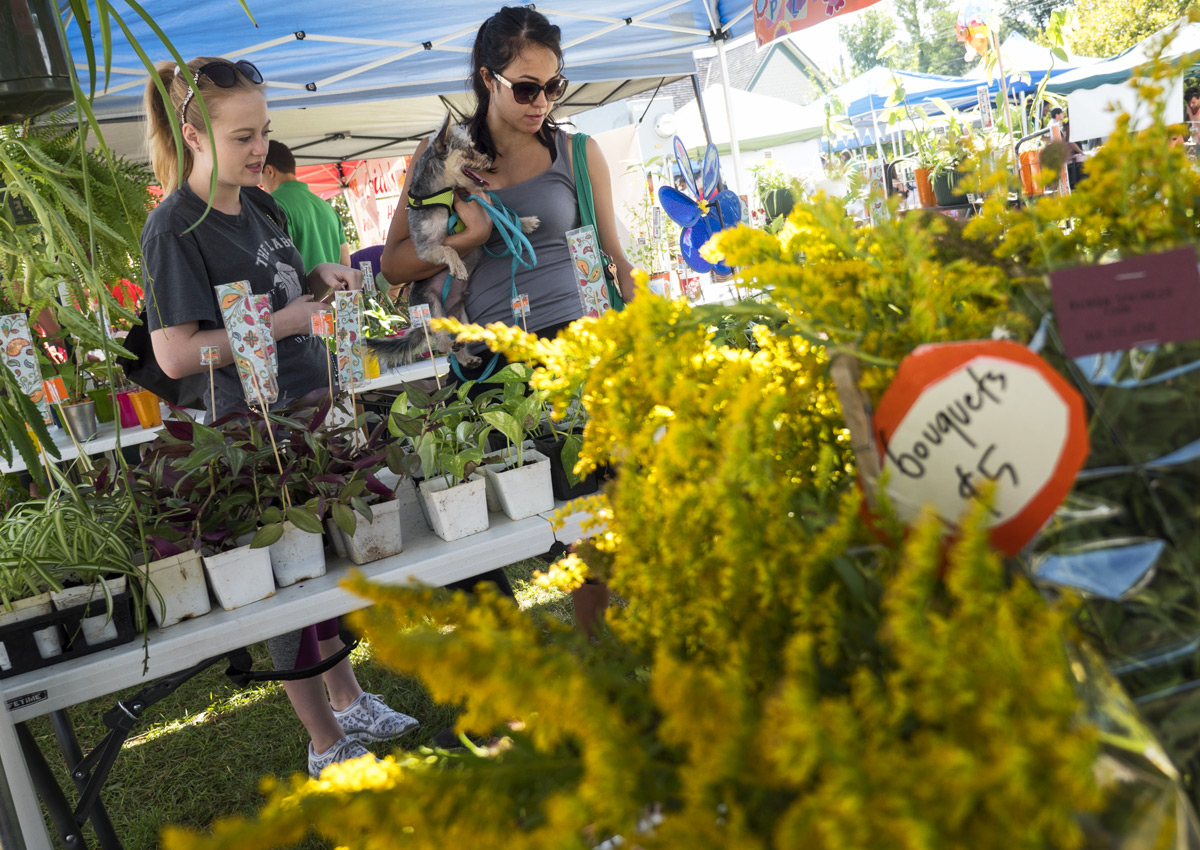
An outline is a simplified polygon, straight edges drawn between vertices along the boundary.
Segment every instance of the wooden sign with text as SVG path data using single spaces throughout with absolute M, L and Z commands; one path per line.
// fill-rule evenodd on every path
M 1017 554 L 1047 521 L 1070 490 L 1089 450 L 1084 403 L 1077 391 L 1038 356 L 1016 342 L 994 341 L 921 346 L 903 361 L 876 410 L 874 430 L 890 496 L 901 519 L 914 520 L 924 505 L 932 505 L 947 524 L 956 524 L 968 506 L 988 483 L 995 485 L 990 526 L 993 545 L 1011 555 Z

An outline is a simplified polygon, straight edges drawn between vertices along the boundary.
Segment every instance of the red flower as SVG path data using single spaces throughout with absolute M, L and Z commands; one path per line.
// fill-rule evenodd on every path
M 129 280 L 123 278 L 112 286 L 111 293 L 121 306 L 130 309 L 136 309 L 144 296 L 143 288 Z

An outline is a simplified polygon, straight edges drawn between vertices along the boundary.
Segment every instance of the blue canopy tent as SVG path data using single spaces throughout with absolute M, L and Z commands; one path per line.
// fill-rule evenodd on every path
M 307 0 L 280 3 L 248 2 L 256 20 L 252 23 L 236 0 L 151 0 L 145 7 L 185 59 L 204 54 L 250 59 L 264 72 L 276 138 L 286 139 L 303 163 L 326 162 L 412 153 L 420 139 L 436 129 L 448 109 L 461 117 L 474 103 L 467 82 L 470 47 L 480 24 L 502 4 L 497 0 L 466 0 L 451 7 L 436 3 L 395 3 L 382 0 L 352 0 L 337 4 Z M 601 7 L 582 0 L 561 0 L 538 9 L 562 28 L 567 75 L 573 83 L 557 112 L 563 116 L 625 97 L 695 71 L 693 51 L 717 38 L 741 35 L 753 27 L 749 0 L 615 0 Z M 111 79 L 106 90 L 98 91 L 94 106 L 108 142 L 121 153 L 143 159 L 140 98 L 148 77 L 134 49 L 114 25 Z M 113 4 L 153 60 L 170 58 L 151 30 L 120 0 Z M 86 56 L 77 21 L 68 21 L 68 38 L 77 67 Z

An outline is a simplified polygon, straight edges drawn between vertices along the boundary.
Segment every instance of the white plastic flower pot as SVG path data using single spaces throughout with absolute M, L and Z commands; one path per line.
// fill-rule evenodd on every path
M 55 610 L 61 610 L 95 601 L 105 601 L 105 593 L 98 583 L 89 585 L 67 588 L 61 591 L 52 592 L 51 596 Z M 92 646 L 117 639 L 119 635 L 115 620 L 106 613 L 82 619 L 82 632 L 87 643 Z M 128 582 L 124 575 L 105 581 L 109 595 L 114 597 L 124 592 Z
M 205 614 L 212 610 L 199 552 L 190 551 L 153 561 L 148 567 L 149 579 L 155 590 L 147 589 L 147 601 L 153 618 L 160 628 L 165 628 L 185 620 Z
M 279 540 L 269 546 L 270 559 L 276 585 L 281 588 L 326 574 L 326 566 L 323 540 L 320 534 L 312 534 L 296 527 L 292 522 L 284 522 L 284 533 Z
M 0 626 L 4 626 L 52 613 L 53 607 L 50 592 L 44 592 L 36 596 L 12 601 L 13 611 L 8 611 L 0 606 Z M 43 658 L 50 658 L 63 654 L 57 626 L 51 626 L 33 633 L 39 655 Z M 13 666 L 6 648 L 0 642 L 0 669 L 11 670 Z
M 246 545 L 213 555 L 203 556 L 204 564 L 210 587 L 218 603 L 226 610 L 231 610 L 273 595 L 276 590 L 272 571 L 270 555 L 268 547 L 253 549 Z
M 438 476 L 421 482 L 419 488 L 430 527 L 443 540 L 452 541 L 486 530 L 489 526 L 487 507 L 485 478 L 475 475 L 470 481 L 448 487 L 443 476 Z
M 402 551 L 401 523 L 400 518 L 400 502 L 395 499 L 370 506 L 373 518 L 369 523 L 363 516 L 358 516 L 354 535 L 342 535 L 348 555 L 353 562 L 360 565 L 398 554 Z
M 347 553 L 344 534 L 336 524 L 332 518 L 328 518 L 325 523 L 328 535 L 334 547 L 335 552 L 338 557 L 343 558 L 347 557 Z
M 526 449 L 523 454 L 524 464 L 520 467 L 504 467 L 499 464 L 488 465 L 484 469 L 486 478 L 490 510 L 492 501 L 511 519 L 517 520 L 554 510 L 554 499 L 551 483 L 550 459 L 535 450 Z

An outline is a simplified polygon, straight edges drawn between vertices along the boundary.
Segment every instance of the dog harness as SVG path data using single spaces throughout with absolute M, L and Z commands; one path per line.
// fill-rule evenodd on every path
M 407 208 L 411 210 L 421 210 L 433 207 L 444 207 L 449 215 L 454 216 L 453 205 L 455 195 L 452 187 L 448 187 L 442 190 L 423 196 L 410 193 Z M 460 221 L 456 221 L 452 233 L 462 232 L 466 226 Z

